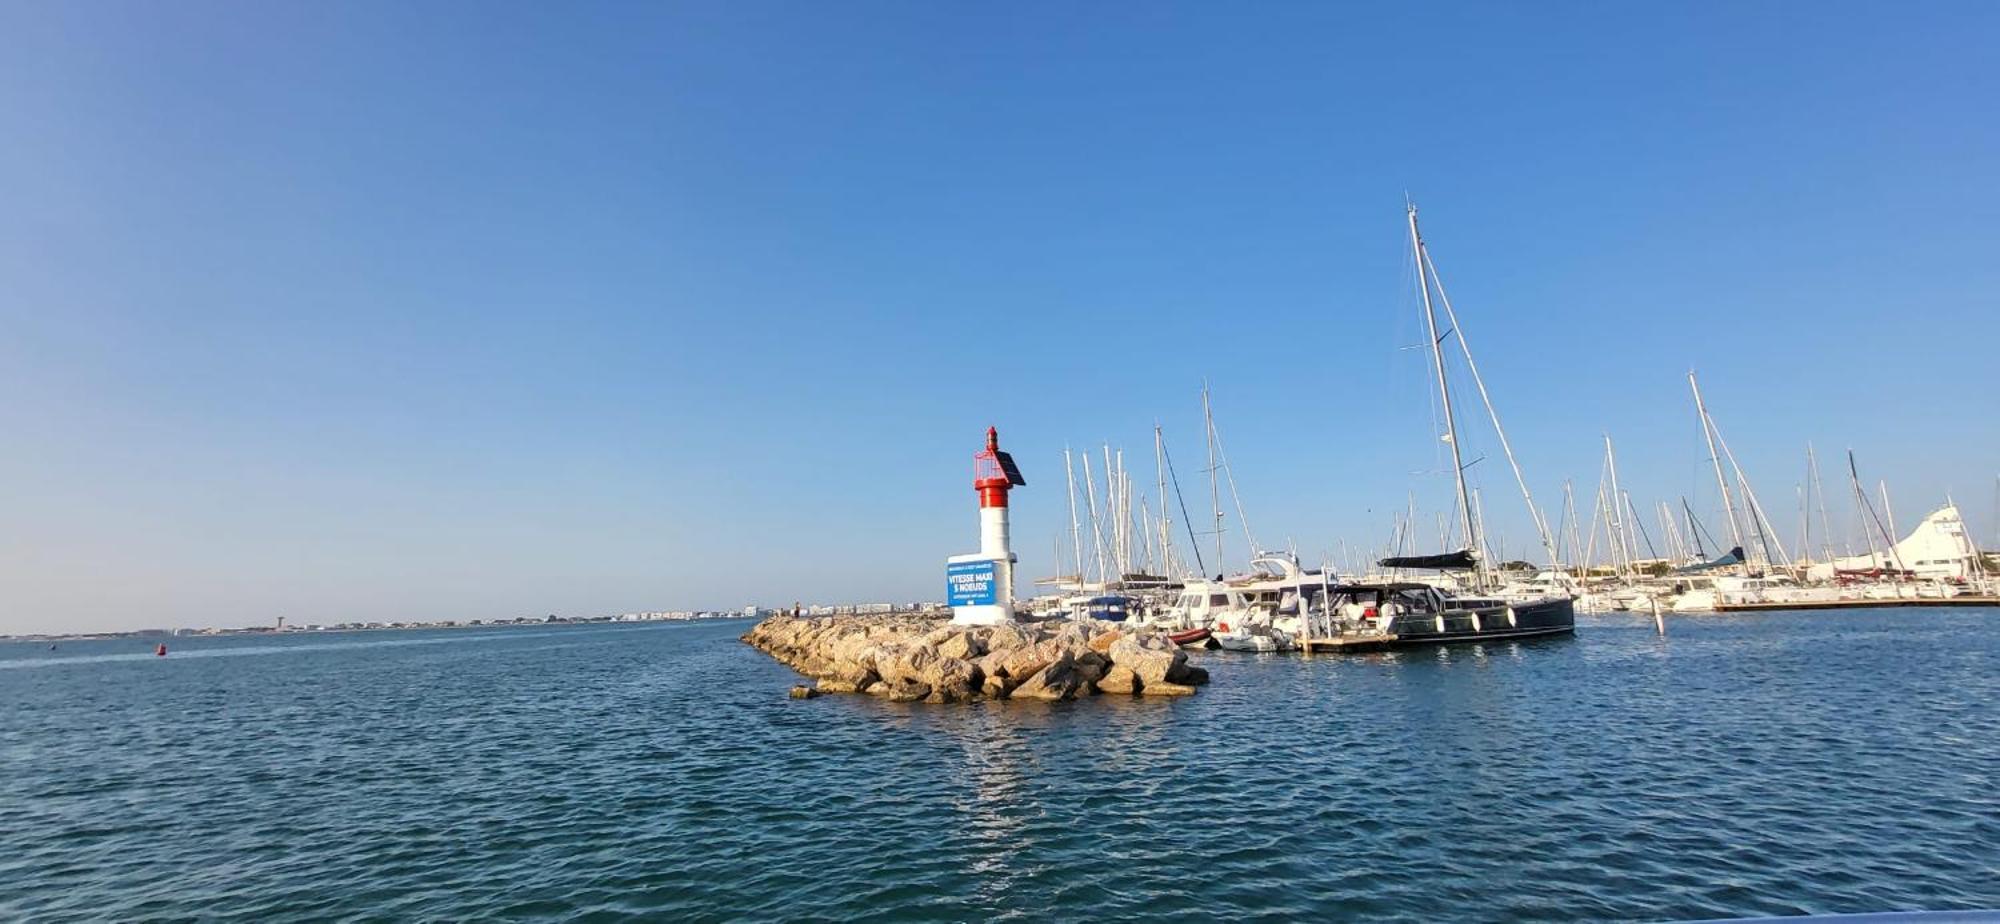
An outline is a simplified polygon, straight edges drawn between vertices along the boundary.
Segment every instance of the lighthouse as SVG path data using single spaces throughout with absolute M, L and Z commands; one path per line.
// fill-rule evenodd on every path
M 1011 550 L 1008 499 L 1009 490 L 1026 483 L 1012 457 L 999 448 L 996 428 L 988 427 L 985 448 L 974 455 L 974 486 L 979 498 L 980 532 L 980 552 L 950 557 L 947 563 L 947 598 L 954 611 L 954 624 L 995 624 L 1013 620 L 1013 566 L 1017 559 Z

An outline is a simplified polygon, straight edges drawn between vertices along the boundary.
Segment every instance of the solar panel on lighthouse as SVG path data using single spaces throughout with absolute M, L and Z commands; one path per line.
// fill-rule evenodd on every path
M 1010 484 L 1014 486 L 1025 486 L 1025 479 L 1021 474 L 1015 462 L 1007 451 L 994 449 L 994 453 L 996 460 Z

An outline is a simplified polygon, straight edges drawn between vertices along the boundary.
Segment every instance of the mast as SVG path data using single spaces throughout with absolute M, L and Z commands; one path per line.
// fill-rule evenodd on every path
M 1451 449 L 1456 497 L 1462 522 L 1465 548 L 1477 554 L 1480 545 L 1465 476 L 1461 450 L 1456 434 L 1455 419 L 1441 347 L 1443 336 L 1439 334 L 1430 288 L 1430 272 L 1424 244 L 1419 231 L 1416 206 L 1412 203 L 1407 205 L 1407 214 L 1432 355 L 1436 382 L 1442 402 L 1446 431 L 1445 439 Z M 1481 583 L 1486 564 L 1475 556 L 1475 583 Z
M 1702 426 L 1705 440 L 1709 449 L 1733 544 L 1738 547 L 1744 545 L 1728 483 L 1723 472 L 1721 454 L 1717 451 L 1711 422 L 1699 389 L 1694 371 L 1690 370 L 1688 377 Z
M 1122 513 L 1123 500 L 1119 497 L 1118 470 L 1112 467 L 1112 443 L 1104 445 L 1104 518 L 1110 521 L 1112 544 L 1108 557 L 1112 563 L 1112 568 L 1119 578 L 1124 578 L 1124 517 Z
M 1167 481 L 1166 466 L 1164 460 L 1164 444 L 1161 426 L 1156 421 L 1155 432 L 1156 462 L 1159 495 L 1161 499 L 1161 508 L 1158 523 L 1158 539 L 1161 559 L 1160 574 L 1165 577 L 1172 577 L 1170 534 L 1170 518 L 1166 502 Z
M 1573 557 L 1581 554 L 1580 543 L 1577 533 L 1577 518 L 1573 493 L 1572 482 L 1565 478 L 1563 489 L 1564 497 L 1564 509 L 1563 520 L 1566 528 L 1565 539 L 1568 555 Z M 1578 565 L 1585 564 L 1579 560 Z M 1579 571 L 1579 578 L 1583 575 Z
M 1211 484 L 1211 502 L 1214 520 L 1214 542 L 1219 574 L 1225 572 L 1223 546 L 1223 526 L 1224 514 L 1219 501 L 1219 486 L 1217 478 L 1217 451 L 1208 384 L 1204 379 L 1202 391 L 1202 399 L 1205 424 L 1208 459 L 1208 472 Z
M 1887 527 L 1886 532 L 1893 546 L 1894 536 L 1901 534 L 1894 514 L 1886 484 L 1886 480 L 1880 480 L 1877 485 L 1883 504 L 1883 513 L 1887 520 Z
M 1088 456 L 1087 450 L 1084 455 L 1082 470 L 1085 478 L 1086 494 L 1093 535 L 1093 557 L 1102 584 L 1105 576 L 1104 545 L 1101 521 L 1099 515 L 1094 480 Z
M 1067 445 L 1064 450 L 1066 475 L 1068 486 L 1068 504 L 1071 523 L 1071 533 L 1077 588 L 1080 593 L 1083 589 L 1084 573 L 1083 559 L 1080 541 L 1080 525 L 1077 514 L 1075 477 L 1071 451 Z
M 1621 553 L 1628 565 L 1635 558 L 1635 550 L 1629 540 L 1629 536 L 1625 528 L 1626 512 L 1624 508 L 1629 507 L 1619 483 L 1613 442 L 1609 434 L 1605 432 L 1604 439 L 1606 454 L 1606 463 L 1609 471 L 1612 508 L 1609 526 L 1615 533 L 1615 540 Z
M 1154 547 L 1153 519 L 1150 508 L 1150 499 L 1142 496 L 1139 501 L 1138 510 L 1141 563 L 1141 570 L 1147 574 L 1157 574 Z
M 1593 503 L 1593 515 L 1590 523 L 1588 545 L 1585 550 L 1582 563 L 1587 576 L 1591 569 L 1592 571 L 1598 535 L 1598 524 L 1604 513 L 1604 490 L 1603 479 L 1601 478 Z M 1614 573 L 1617 570 L 1614 556 Z

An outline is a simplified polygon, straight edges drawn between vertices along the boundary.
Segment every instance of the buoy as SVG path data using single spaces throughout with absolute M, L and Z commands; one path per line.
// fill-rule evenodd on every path
M 163 642 L 157 646 L 155 654 L 159 657 L 163 657 L 168 654 L 167 647 Z

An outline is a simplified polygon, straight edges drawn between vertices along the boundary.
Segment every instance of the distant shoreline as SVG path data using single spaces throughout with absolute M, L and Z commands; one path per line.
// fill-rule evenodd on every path
M 668 623 L 716 622 L 759 618 L 738 613 L 724 613 L 698 616 L 643 619 L 622 619 L 618 617 L 572 617 L 458 622 L 448 621 L 421 623 L 354 624 L 348 623 L 326 626 L 276 628 L 271 626 L 260 627 L 172 629 L 150 629 L 97 633 L 0 635 L 0 642 L 70 642 L 124 640 L 152 640 L 261 636 L 308 636 L 340 633 L 432 630 L 508 628 L 572 625 L 648 625 Z

